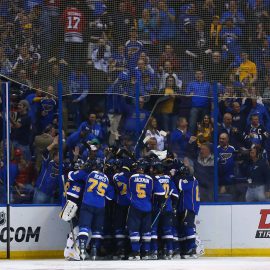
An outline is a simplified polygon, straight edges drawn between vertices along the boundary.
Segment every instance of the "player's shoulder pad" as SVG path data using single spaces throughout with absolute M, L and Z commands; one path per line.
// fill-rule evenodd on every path
M 132 174 L 130 178 L 137 177 L 140 175 L 138 174 L 133 174 L 133 176 Z
M 74 180 L 73 176 L 79 173 L 79 170 L 75 171 L 70 171 L 68 174 L 68 179 L 72 181 L 74 181 Z
M 152 180 L 153 180 L 151 176 L 147 175 L 143 175 L 145 176 L 145 178 Z
M 183 182 L 181 183 L 187 184 L 188 182 L 188 180 L 186 179 L 179 179 Z

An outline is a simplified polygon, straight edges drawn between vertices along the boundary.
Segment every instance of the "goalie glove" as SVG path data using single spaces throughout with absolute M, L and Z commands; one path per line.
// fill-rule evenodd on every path
M 60 214 L 60 218 L 63 220 L 68 222 L 69 221 L 74 217 L 75 217 L 78 207 L 77 204 L 69 200 L 68 199 L 63 209 Z

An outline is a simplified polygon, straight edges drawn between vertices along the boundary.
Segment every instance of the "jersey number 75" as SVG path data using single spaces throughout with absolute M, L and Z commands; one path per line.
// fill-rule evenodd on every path
M 105 192 L 108 186 L 107 184 L 103 182 L 99 182 L 98 180 L 91 178 L 88 181 L 89 184 L 90 182 L 89 188 L 88 186 L 87 192 L 93 192 L 94 188 L 97 187 L 97 193 L 101 196 L 105 196 Z

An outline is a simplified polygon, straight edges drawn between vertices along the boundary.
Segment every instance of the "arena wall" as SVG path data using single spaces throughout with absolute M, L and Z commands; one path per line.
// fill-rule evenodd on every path
M 196 222 L 198 232 L 205 246 L 207 256 L 270 256 L 270 204 L 256 205 L 202 205 L 199 216 Z M 10 251 L 11 258 L 61 258 L 63 254 L 63 249 L 65 245 L 66 237 L 69 231 L 69 225 L 59 219 L 58 215 L 60 211 L 60 207 L 52 206 L 19 206 L 10 208 L 11 241 L 10 244 Z M 5 258 L 7 244 L 6 211 L 6 207 L 0 207 L 0 258 Z

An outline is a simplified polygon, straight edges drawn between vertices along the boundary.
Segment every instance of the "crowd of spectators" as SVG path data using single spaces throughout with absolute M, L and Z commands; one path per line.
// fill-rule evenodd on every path
M 260 195 L 257 200 L 266 200 L 270 181 L 267 174 L 263 183 L 250 183 L 251 175 L 249 171 L 255 161 L 252 155 L 267 162 L 270 155 L 270 121 L 269 117 L 270 101 L 270 0 L 113 0 L 0 0 L 0 74 L 17 82 L 11 85 L 11 179 L 13 203 L 32 202 L 41 203 L 48 202 L 48 198 L 37 192 L 43 181 L 46 166 L 52 166 L 55 177 L 58 173 L 58 111 L 57 84 L 60 79 L 63 84 L 63 115 L 64 160 L 70 162 L 78 159 L 103 158 L 106 147 L 114 145 L 122 146 L 133 152 L 138 138 L 144 127 L 146 131 L 138 145 L 141 155 L 146 155 L 150 150 L 159 151 L 168 150 L 185 162 L 199 179 L 203 202 L 213 200 L 214 188 L 214 151 L 217 155 L 220 200 L 251 201 L 250 189 L 264 185 L 265 196 Z M 214 135 L 214 107 L 218 107 L 218 148 L 213 147 Z M 42 190 L 50 198 L 49 202 L 56 202 L 57 194 L 56 187 L 51 185 L 52 193 Z M 135 95 L 139 88 L 139 120 L 135 104 Z M 4 178 L 5 164 L 1 162 L 0 181 Z M 218 104 L 213 104 L 213 95 L 218 95 Z M 0 196 L 4 189 L 0 182 Z M 68 129 L 72 120 L 73 130 Z M 0 145 L 4 149 L 5 141 Z

